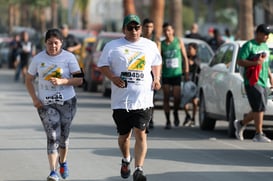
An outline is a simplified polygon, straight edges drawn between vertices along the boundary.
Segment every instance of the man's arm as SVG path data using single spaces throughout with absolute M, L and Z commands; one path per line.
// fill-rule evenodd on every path
M 189 61 L 187 56 L 186 49 L 184 45 L 184 43 L 182 39 L 180 39 L 180 43 L 181 53 L 183 57 L 183 62 L 184 68 L 183 66 L 184 70 L 183 71 L 185 76 L 185 80 L 189 80 Z
M 245 60 L 239 59 L 237 60 L 237 64 L 240 66 L 246 67 L 260 65 L 258 64 L 263 64 L 263 63 L 265 59 L 265 57 L 264 57 L 261 55 L 260 55 L 257 61 L 249 60 Z

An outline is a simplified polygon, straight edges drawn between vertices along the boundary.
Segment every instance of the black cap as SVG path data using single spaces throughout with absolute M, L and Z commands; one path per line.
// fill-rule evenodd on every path
M 256 33 L 260 32 L 266 34 L 267 35 L 273 32 L 272 29 L 272 27 L 268 25 L 264 24 L 260 24 L 260 26 L 259 24 L 256 30 Z

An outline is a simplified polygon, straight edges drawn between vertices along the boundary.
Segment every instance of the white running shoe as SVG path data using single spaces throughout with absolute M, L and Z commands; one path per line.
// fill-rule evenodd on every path
M 255 135 L 253 139 L 254 143 L 255 142 L 270 143 L 272 141 L 267 137 L 266 136 L 264 133 L 258 133 L 256 134 Z
M 243 141 L 244 140 L 243 133 L 246 126 L 242 126 L 241 123 L 241 121 L 239 120 L 235 120 L 234 123 L 235 131 L 235 135 L 238 140 Z

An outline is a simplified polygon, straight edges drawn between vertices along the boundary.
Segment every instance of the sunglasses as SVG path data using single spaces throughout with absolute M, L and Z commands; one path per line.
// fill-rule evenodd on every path
M 138 31 L 139 30 L 141 26 L 139 25 L 135 26 L 128 26 L 126 27 L 128 31 L 134 31 L 132 30 Z

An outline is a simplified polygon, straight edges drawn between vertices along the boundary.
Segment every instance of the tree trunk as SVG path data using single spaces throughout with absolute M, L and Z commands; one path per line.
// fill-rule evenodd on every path
M 182 17 L 182 6 L 183 0 L 172 0 L 170 1 L 171 5 L 170 3 L 171 12 L 170 10 L 171 16 L 171 24 L 173 25 L 175 32 L 176 36 L 181 37 L 182 37 L 183 33 L 182 20 L 183 22 Z
M 136 14 L 135 5 L 134 4 L 134 0 L 123 0 L 124 14 L 124 16 L 126 16 L 130 14 Z
M 9 19 L 8 22 L 9 22 L 8 26 L 8 30 L 9 32 L 7 33 L 11 34 L 12 32 L 12 27 L 14 26 L 15 20 L 15 16 L 14 11 L 15 13 L 15 8 L 14 4 L 10 4 L 9 7 L 9 11 L 8 9 L 9 17 L 8 15 Z
M 52 20 L 52 27 L 57 28 L 58 26 L 58 5 L 56 1 L 57 0 L 51 0 L 51 6 Z
M 24 10 L 19 14 L 21 14 L 20 19 L 21 17 L 21 25 L 25 27 L 29 27 L 30 23 L 29 16 L 29 6 L 26 4 L 21 4 L 20 7 L 21 5 L 21 10 Z
M 154 20 L 155 30 L 155 36 L 156 40 L 160 40 L 160 38 L 162 34 L 162 27 L 164 19 L 164 12 L 165 0 L 152 0 L 151 7 L 151 13 L 150 18 Z
M 253 24 L 254 26 L 253 19 L 253 0 L 240 0 L 240 15 L 239 22 L 240 20 L 239 27 L 239 39 L 246 40 L 252 39 L 254 37 L 254 33 Z
M 46 32 L 46 20 L 45 11 L 44 7 L 41 7 L 40 10 L 41 14 L 40 12 L 40 26 L 41 32 Z
M 88 18 L 88 14 L 87 9 L 83 11 L 81 17 L 82 25 L 82 29 L 88 30 L 89 29 L 88 25 L 89 23 Z

